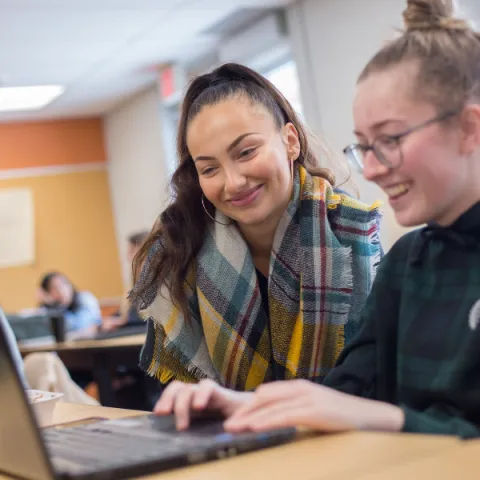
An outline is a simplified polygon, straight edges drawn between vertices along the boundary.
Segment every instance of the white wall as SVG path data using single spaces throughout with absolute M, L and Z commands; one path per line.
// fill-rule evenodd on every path
M 135 97 L 106 116 L 104 120 L 104 128 L 108 158 L 110 186 L 115 220 L 117 239 L 122 260 L 124 283 L 128 286 L 131 274 L 131 268 L 125 260 L 126 248 L 126 239 L 130 234 L 143 229 L 150 229 L 159 214 L 165 206 L 167 199 L 168 170 L 165 160 L 165 155 L 162 143 L 162 125 L 157 88 L 152 88 Z
M 363 67 L 371 57 L 384 43 L 395 35 L 395 29 L 401 26 L 401 14 L 406 4 L 406 0 L 302 0 L 290 6 L 287 15 L 294 57 L 296 61 L 306 119 L 313 130 L 317 133 L 321 133 L 338 152 L 354 140 L 352 116 L 351 114 L 356 80 Z M 359 189 L 361 199 L 369 203 L 379 198 L 384 201 L 384 218 L 382 226 L 382 241 L 387 250 L 406 230 L 398 226 L 385 196 L 380 189 L 356 176 L 355 181 Z

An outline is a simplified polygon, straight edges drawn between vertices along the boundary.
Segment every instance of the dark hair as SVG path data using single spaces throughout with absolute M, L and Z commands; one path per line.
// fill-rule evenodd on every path
M 50 289 L 50 285 L 53 278 L 59 276 L 69 283 L 72 287 L 73 292 L 72 301 L 68 307 L 67 305 L 67 310 L 72 312 L 76 312 L 80 306 L 78 300 L 78 291 L 70 280 L 63 274 L 59 272 L 54 272 L 47 273 L 43 276 L 40 282 L 40 286 L 44 291 L 48 293 Z
M 187 90 L 183 103 L 177 138 L 177 150 L 179 164 L 171 179 L 171 184 L 173 200 L 169 207 L 163 212 L 134 260 L 134 268 L 136 283 L 130 295 L 132 302 L 138 301 L 145 302 L 146 293 L 165 285 L 174 304 L 181 309 L 185 316 L 189 316 L 187 301 L 184 289 L 184 283 L 193 261 L 203 243 L 207 225 L 212 221 L 205 212 L 202 206 L 202 193 L 197 172 L 186 142 L 188 126 L 205 105 L 213 105 L 233 97 L 245 97 L 255 104 L 261 105 L 270 112 L 278 129 L 290 122 L 295 126 L 299 136 L 300 150 L 299 163 L 334 184 L 335 180 L 330 170 L 318 168 L 316 156 L 309 145 L 306 129 L 290 104 L 274 85 L 258 73 L 242 65 L 229 63 L 194 79 Z M 147 256 L 149 260 L 148 272 L 138 275 Z M 159 241 L 162 247 L 154 254 L 149 257 L 152 248 Z M 210 214 L 214 216 L 214 206 L 205 201 Z
M 373 73 L 384 70 L 407 61 L 417 62 L 419 67 L 415 83 L 414 93 L 430 101 L 440 111 L 458 111 L 471 99 L 480 99 L 480 35 L 471 28 L 467 21 L 453 17 L 454 7 L 452 0 L 408 0 L 406 9 L 403 14 L 405 30 L 401 36 L 388 44 L 373 57 L 362 71 L 358 81 L 360 82 Z
M 148 237 L 149 231 L 140 231 L 142 232 L 137 232 L 130 235 L 129 235 L 127 239 L 128 243 L 136 247 L 137 247 L 141 246 L 147 237 Z

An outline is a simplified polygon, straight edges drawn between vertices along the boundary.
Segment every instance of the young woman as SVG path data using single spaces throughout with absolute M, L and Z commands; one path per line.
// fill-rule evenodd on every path
M 228 64 L 195 79 L 186 93 L 178 135 L 179 166 L 172 179 L 174 194 L 172 203 L 163 213 L 137 258 L 137 265 L 147 262 L 131 296 L 151 319 L 147 341 L 142 354 L 142 366 L 164 384 L 173 379 L 194 383 L 203 378 L 215 380 L 223 386 L 242 391 L 250 390 L 267 381 L 300 378 L 320 382 L 331 369 L 343 347 L 359 326 L 359 315 L 370 289 L 381 252 L 378 236 L 378 208 L 364 205 L 333 188 L 334 180 L 330 171 L 318 168 L 317 158 L 309 146 L 305 130 L 289 103 L 264 77 L 241 65 Z
M 101 310 L 97 299 L 92 293 L 84 291 L 78 292 L 67 277 L 60 273 L 56 272 L 52 272 L 47 274 L 41 279 L 39 293 L 40 304 L 48 309 L 62 309 L 65 318 L 68 331 L 74 331 L 96 329 L 101 323 Z
M 170 386 L 156 407 L 158 414 L 176 411 L 179 428 L 188 425 L 189 409 L 216 408 L 229 417 L 225 427 L 233 431 L 248 429 L 259 430 L 283 426 L 300 425 L 323 431 L 364 429 L 449 434 L 471 437 L 480 437 L 480 358 L 478 351 L 480 340 L 480 36 L 463 21 L 452 17 L 452 2 L 445 0 L 409 0 L 404 16 L 406 32 L 376 54 L 360 75 L 353 111 L 358 143 L 347 147 L 346 154 L 363 172 L 366 178 L 376 183 L 388 194 L 398 222 L 406 226 L 429 224 L 399 240 L 382 262 L 364 312 L 362 329 L 342 354 L 336 366 L 321 385 L 303 381 L 283 382 L 262 386 L 253 394 L 228 391 L 211 382 L 192 388 L 179 383 Z

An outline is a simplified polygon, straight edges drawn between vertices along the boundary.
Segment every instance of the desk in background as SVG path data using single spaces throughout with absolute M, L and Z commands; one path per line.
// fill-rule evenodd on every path
M 49 340 L 43 342 L 39 340 L 24 342 L 19 342 L 19 348 L 23 357 L 30 353 L 45 352 L 56 352 L 69 370 L 91 370 L 99 389 L 100 402 L 105 406 L 115 406 L 115 398 L 110 375 L 110 370 L 115 367 L 121 365 L 131 369 L 138 368 L 140 351 L 145 342 L 146 334 L 106 339 L 93 339 L 71 340 L 59 343 Z
M 467 461 L 476 461 L 480 470 L 479 450 L 474 450 L 470 459 L 469 453 L 462 453 L 466 445 L 454 437 L 437 437 L 420 435 L 354 432 L 345 434 L 323 435 L 302 439 L 292 443 L 231 458 L 165 472 L 141 478 L 168 480 L 244 480 L 272 479 L 279 480 L 371 480 L 428 479 L 442 480 L 455 477 L 426 476 L 420 475 L 390 476 L 390 472 L 394 472 L 416 462 L 432 463 L 458 459 L 456 478 L 468 480 L 474 477 L 464 477 L 462 473 Z M 118 418 L 137 415 L 146 413 L 136 411 L 70 404 L 59 402 L 56 406 L 54 417 L 55 424 L 63 424 L 93 417 L 110 418 Z M 367 477 L 382 471 L 384 476 Z M 0 476 L 0 480 L 7 478 Z

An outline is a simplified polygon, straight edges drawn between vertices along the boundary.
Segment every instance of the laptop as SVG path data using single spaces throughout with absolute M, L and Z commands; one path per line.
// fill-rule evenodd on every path
M 44 313 L 37 312 L 37 313 L 21 315 L 19 314 L 7 314 L 6 317 L 18 341 L 44 337 L 50 337 L 52 334 L 50 324 L 50 316 Z
M 143 334 L 147 334 L 147 323 L 143 320 L 141 324 L 128 324 L 117 329 L 112 331 L 104 332 L 97 333 L 93 338 L 101 340 L 105 339 L 118 338 L 128 336 Z
M 0 322 L 0 472 L 16 477 L 34 480 L 69 479 L 114 479 L 129 478 L 238 454 L 288 442 L 296 436 L 296 429 L 290 428 L 260 433 L 229 434 L 222 429 L 222 420 L 205 418 L 195 420 L 189 430 L 182 432 L 176 431 L 173 416 L 159 417 L 151 414 L 114 420 L 99 420 L 98 422 L 62 428 L 38 429 L 33 412 L 29 404 L 13 361 L 12 352 L 8 347 L 4 329 Z

